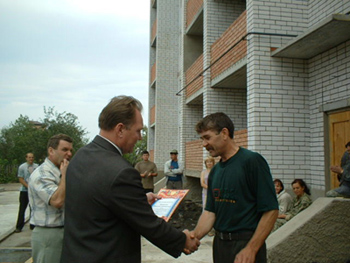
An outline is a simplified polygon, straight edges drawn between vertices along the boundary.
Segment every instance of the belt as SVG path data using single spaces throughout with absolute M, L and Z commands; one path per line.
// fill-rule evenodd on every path
M 227 232 L 223 232 L 215 231 L 216 235 L 220 240 L 225 240 L 223 241 L 230 240 L 228 241 L 237 240 L 235 241 L 242 240 L 250 240 L 254 233 L 255 232 L 245 232 L 239 233 Z

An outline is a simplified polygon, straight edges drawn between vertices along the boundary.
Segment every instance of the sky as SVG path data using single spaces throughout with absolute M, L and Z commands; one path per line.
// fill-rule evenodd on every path
M 90 140 L 99 132 L 98 125 L 98 115 L 112 97 L 120 95 L 130 95 L 140 100 L 144 107 L 143 112 L 144 124 L 148 125 L 149 42 L 149 16 L 150 0 L 127 1 L 123 0 L 35 0 L 26 1 L 12 0 L 0 0 L 0 129 L 8 127 L 21 115 L 28 116 L 30 120 L 39 121 L 44 118 L 44 108 L 53 107 L 59 113 L 68 112 L 77 116 L 80 124 L 88 132 L 87 136 Z

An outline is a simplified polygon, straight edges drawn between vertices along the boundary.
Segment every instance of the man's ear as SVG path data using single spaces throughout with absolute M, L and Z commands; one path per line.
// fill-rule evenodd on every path
M 125 128 L 125 125 L 122 123 L 118 123 L 114 128 L 114 130 L 116 134 L 118 137 L 122 137 L 123 136 L 123 132 Z
M 54 151 L 55 150 L 51 147 L 49 147 L 48 149 L 48 153 L 49 157 L 51 155 L 53 155 Z
M 228 137 L 229 139 L 229 132 L 227 128 L 223 128 L 221 131 L 221 133 L 223 137 L 223 138 L 225 141 Z

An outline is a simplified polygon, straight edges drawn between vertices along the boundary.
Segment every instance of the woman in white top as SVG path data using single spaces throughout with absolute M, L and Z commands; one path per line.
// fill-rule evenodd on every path
M 290 210 L 292 206 L 292 197 L 284 190 L 284 186 L 281 180 L 277 179 L 274 180 L 275 190 L 276 192 L 279 205 L 279 214 L 284 214 Z

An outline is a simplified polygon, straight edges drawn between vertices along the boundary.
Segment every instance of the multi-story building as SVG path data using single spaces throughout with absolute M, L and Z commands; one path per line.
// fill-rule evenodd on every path
M 350 139 L 350 1 L 335 0 L 151 0 L 150 80 L 149 97 L 150 109 L 148 147 L 152 154 L 153 159 L 160 169 L 168 158 L 171 149 L 176 148 L 180 151 L 179 158 L 185 162 L 185 174 L 192 187 L 199 186 L 200 172 L 203 168 L 203 159 L 207 154 L 194 128 L 198 120 L 210 113 L 222 111 L 229 115 L 235 125 L 235 139 L 239 145 L 262 154 L 269 163 L 273 177 L 282 179 L 288 188 L 294 178 L 304 178 L 311 188 L 313 198 L 324 196 L 325 191 L 337 186 L 338 182 L 335 175 L 328 170 L 331 164 L 339 164 L 341 156 L 345 150 L 344 146 Z

